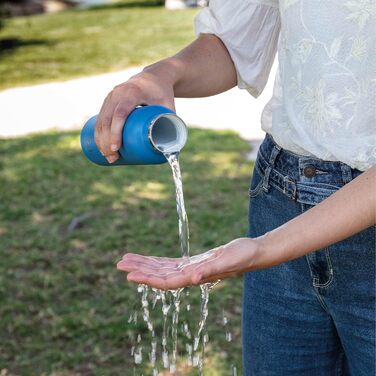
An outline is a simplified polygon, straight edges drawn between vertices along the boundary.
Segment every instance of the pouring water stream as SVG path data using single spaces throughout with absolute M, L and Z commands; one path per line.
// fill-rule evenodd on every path
M 162 363 L 164 368 L 169 370 L 172 375 L 176 374 L 177 359 L 178 353 L 178 331 L 179 317 L 182 293 L 186 290 L 186 297 L 189 297 L 189 290 L 182 288 L 172 291 L 165 291 L 152 289 L 156 295 L 156 301 L 160 299 L 162 304 L 163 324 L 163 328 L 161 344 Z M 189 232 L 188 219 L 185 207 L 181 174 L 179 162 L 179 152 L 163 152 L 171 168 L 176 192 L 176 203 L 178 218 L 179 240 L 180 240 L 181 256 L 187 263 L 192 262 L 196 262 L 206 256 L 195 256 L 190 259 L 189 248 Z M 204 364 L 205 346 L 208 340 L 206 329 L 206 324 L 208 313 L 209 292 L 216 283 L 208 283 L 200 285 L 201 295 L 200 320 L 196 334 L 194 335 L 192 344 L 186 343 L 187 363 L 198 368 L 199 375 L 202 376 L 204 371 Z M 158 375 L 158 371 L 156 367 L 157 343 L 153 325 L 150 319 L 149 310 L 148 295 L 149 287 L 144 285 L 139 285 L 138 292 L 141 293 L 142 313 L 143 319 L 151 335 L 151 350 L 149 357 L 153 370 L 153 376 Z M 135 363 L 138 364 L 142 362 L 142 347 L 140 343 L 140 337 L 138 337 L 138 342 L 133 350 Z M 172 321 L 171 326 L 172 352 L 170 357 L 168 351 L 168 339 L 169 335 L 168 326 L 168 316 L 171 312 Z M 183 324 L 183 331 L 189 340 L 192 338 L 188 325 L 185 321 Z M 187 312 L 191 306 L 187 303 Z

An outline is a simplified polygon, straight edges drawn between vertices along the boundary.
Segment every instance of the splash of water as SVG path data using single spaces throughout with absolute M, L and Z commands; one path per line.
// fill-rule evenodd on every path
M 159 299 L 162 303 L 163 327 L 161 346 L 162 363 L 164 368 L 169 370 L 171 374 L 175 375 L 176 371 L 178 351 L 178 327 L 182 293 L 185 291 L 188 299 L 190 290 L 181 288 L 173 291 L 165 291 L 153 289 L 154 293 L 152 304 L 153 309 L 156 305 Z M 189 258 L 189 232 L 188 219 L 185 207 L 182 180 L 179 162 L 179 152 L 164 154 L 171 167 L 176 193 L 176 208 L 177 206 L 179 236 L 181 252 L 184 264 L 200 262 L 211 254 L 199 255 Z M 198 367 L 199 375 L 203 376 L 205 348 L 208 338 L 206 327 L 208 312 L 209 293 L 216 283 L 208 283 L 200 286 L 201 292 L 200 319 L 197 332 L 194 336 L 192 344 L 186 343 L 187 360 L 187 364 Z M 157 341 L 155 336 L 154 327 L 150 317 L 148 295 L 149 287 L 144 285 L 139 285 L 138 292 L 141 293 L 142 315 L 144 321 L 151 335 L 151 350 L 149 354 L 149 359 L 153 369 L 153 375 L 157 375 L 158 371 L 156 367 L 157 353 Z M 141 337 L 139 334 L 136 346 L 132 347 L 132 353 L 136 365 L 141 363 L 143 358 L 142 355 Z M 168 315 L 171 314 L 171 333 L 172 345 L 171 356 L 169 356 L 168 345 L 169 330 L 168 323 Z M 192 335 L 187 322 L 183 324 L 183 332 L 188 340 L 192 341 Z M 130 321 L 137 321 L 136 312 Z M 191 311 L 189 302 L 186 306 L 186 310 Z

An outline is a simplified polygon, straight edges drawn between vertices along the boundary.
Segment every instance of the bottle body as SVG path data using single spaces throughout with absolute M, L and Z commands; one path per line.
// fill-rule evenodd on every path
M 87 121 L 81 132 L 81 145 L 84 155 L 93 163 L 104 166 L 133 165 L 156 164 L 166 163 L 165 153 L 179 152 L 185 144 L 187 139 L 187 128 L 184 122 L 171 110 L 162 106 L 153 105 L 148 106 L 138 107 L 130 113 L 124 125 L 122 132 L 122 144 L 119 150 L 120 158 L 111 165 L 103 155 L 102 155 L 94 141 L 94 135 L 97 116 L 94 116 Z

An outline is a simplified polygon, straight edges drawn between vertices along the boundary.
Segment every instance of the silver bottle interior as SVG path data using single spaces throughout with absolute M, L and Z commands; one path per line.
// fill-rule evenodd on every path
M 168 153 L 179 152 L 184 146 L 187 140 L 188 133 L 186 124 L 177 116 L 173 114 L 163 114 L 154 119 L 150 127 L 149 132 L 149 137 L 151 142 L 156 149 L 163 153 Z

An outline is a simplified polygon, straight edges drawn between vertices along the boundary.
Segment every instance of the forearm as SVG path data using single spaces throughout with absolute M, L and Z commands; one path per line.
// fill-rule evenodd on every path
M 260 245 L 258 255 L 255 259 L 256 269 L 279 264 L 304 255 L 312 251 L 321 249 L 351 236 L 375 224 L 376 220 L 376 166 L 374 166 L 319 204 L 313 208 L 283 225 L 259 238 L 258 239 Z
M 210 34 L 202 34 L 196 40 L 174 56 L 160 61 L 144 68 L 143 73 L 156 74 L 172 84 L 175 97 L 202 97 L 214 95 L 230 89 L 235 86 L 237 81 L 235 68 L 230 56 L 226 48 L 219 38 Z
M 271 267 L 296 258 L 344 239 L 376 223 L 376 167 L 373 167 L 324 201 L 308 211 L 265 235 L 257 238 L 242 238 L 236 239 L 227 244 L 208 251 L 202 254 L 186 259 L 174 259 L 145 256 L 134 254 L 126 254 L 117 266 L 119 270 L 128 272 L 128 281 L 145 284 L 166 290 L 171 290 L 194 284 L 199 284 L 217 281 L 244 272 Z

